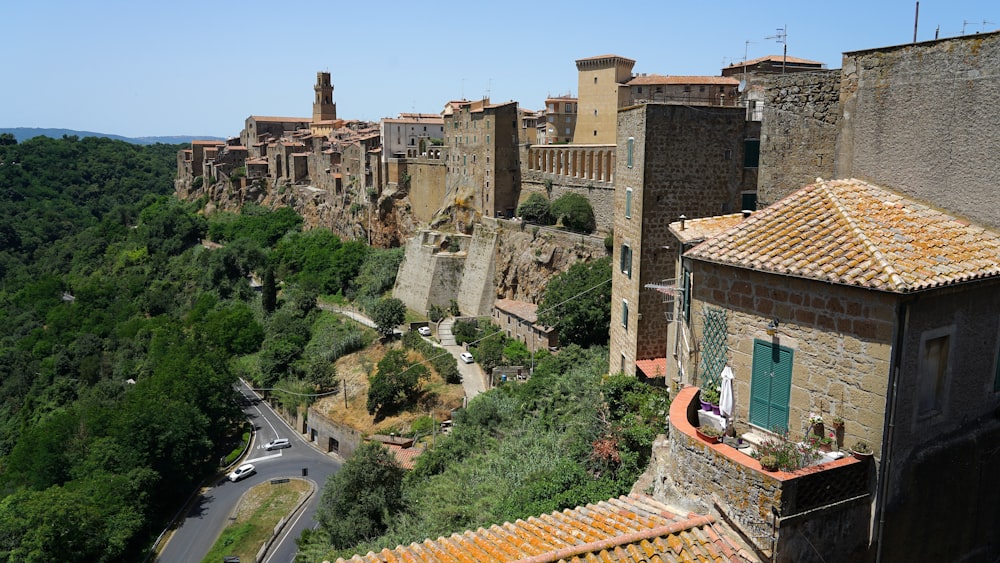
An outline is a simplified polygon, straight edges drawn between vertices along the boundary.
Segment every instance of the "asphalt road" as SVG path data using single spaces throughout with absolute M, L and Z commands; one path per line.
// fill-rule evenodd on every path
M 187 563 L 201 561 L 226 525 L 241 496 L 253 486 L 279 478 L 304 478 L 316 484 L 316 490 L 302 511 L 295 514 L 294 519 L 274 542 L 264 563 L 292 563 L 297 549 L 294 539 L 305 529 L 315 527 L 314 515 L 322 489 L 328 476 L 340 469 L 340 459 L 321 452 L 295 431 L 249 388 L 241 383 L 240 390 L 244 398 L 244 411 L 257 429 L 250 450 L 241 463 L 254 463 L 257 473 L 236 483 L 229 482 L 224 475 L 201 491 L 155 561 L 165 563 Z M 264 451 L 264 444 L 277 437 L 290 439 L 291 448 L 273 451 Z

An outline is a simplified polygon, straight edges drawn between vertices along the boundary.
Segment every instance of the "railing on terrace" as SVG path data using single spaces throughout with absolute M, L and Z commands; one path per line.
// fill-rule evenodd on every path
M 851 524 L 864 520 L 869 500 L 872 460 L 860 460 L 850 456 L 792 471 L 765 471 L 756 459 L 725 443 L 710 444 L 698 436 L 696 430 L 699 420 L 698 388 L 690 387 L 679 391 L 670 407 L 670 432 L 671 452 L 675 456 L 670 466 L 674 483 L 697 483 L 702 485 L 689 492 L 700 497 L 705 505 L 714 505 L 760 549 L 769 553 L 781 541 L 783 526 L 789 528 L 784 532 L 787 540 L 793 525 L 805 519 L 849 519 Z
M 587 181 L 613 183 L 614 176 L 616 145 L 532 145 L 528 150 L 528 157 L 527 168 L 534 171 L 569 177 Z

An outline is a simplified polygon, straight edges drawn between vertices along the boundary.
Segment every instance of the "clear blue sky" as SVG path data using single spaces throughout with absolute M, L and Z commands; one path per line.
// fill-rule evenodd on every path
M 748 58 L 781 53 L 782 45 L 769 37 L 786 25 L 788 54 L 840 68 L 842 52 L 901 44 L 913 41 L 915 0 L 843 0 L 836 2 L 770 1 L 675 2 L 670 0 L 524 2 L 436 1 L 429 2 L 313 0 L 281 1 L 121 1 L 34 0 L 5 2 L 0 14 L 4 35 L 3 84 L 0 88 L 0 127 L 56 127 L 133 136 L 180 135 L 234 136 L 249 115 L 310 116 L 316 71 L 331 71 L 339 117 L 375 120 L 405 112 L 439 112 L 449 99 L 490 97 L 495 102 L 517 100 L 522 107 L 540 110 L 547 95 L 577 94 L 575 59 L 611 53 L 637 60 L 634 72 L 682 75 L 718 75 L 722 66 Z M 918 41 L 959 35 L 1000 29 L 1000 3 L 995 0 L 921 0 Z

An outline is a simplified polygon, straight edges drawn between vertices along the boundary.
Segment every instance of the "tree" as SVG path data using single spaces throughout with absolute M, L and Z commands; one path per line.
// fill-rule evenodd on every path
M 316 515 L 321 530 L 327 534 L 331 545 L 338 549 L 349 547 L 363 540 L 374 538 L 386 530 L 392 517 L 404 508 L 402 489 L 404 471 L 390 451 L 377 442 L 366 442 L 359 447 L 351 458 L 346 461 L 340 471 L 331 476 L 324 487 Z
M 546 288 L 538 307 L 538 321 L 545 325 L 554 327 L 558 330 L 560 342 L 575 343 L 583 347 L 606 344 L 609 338 L 611 290 L 611 269 L 609 256 L 588 262 L 577 262 L 567 271 L 552 278 Z
M 273 268 L 269 266 L 265 270 L 262 283 L 262 307 L 267 314 L 273 313 L 276 307 L 277 297 L 277 291 Z
M 551 213 L 564 227 L 574 232 L 588 234 L 594 231 L 596 227 L 596 222 L 591 204 L 585 197 L 574 193 L 568 193 L 553 201 L 551 207 Z
M 527 221 L 544 225 L 550 225 L 554 222 L 551 214 L 550 201 L 539 193 L 533 193 L 517 208 L 517 215 Z
M 405 320 L 406 308 L 402 301 L 397 298 L 385 298 L 380 300 L 375 304 L 371 313 L 372 319 L 376 325 L 376 330 L 384 337 L 390 337 L 394 332 L 395 328 Z
M 4 133 L 0 134 L 0 146 L 5 146 L 16 145 L 17 143 L 16 137 L 12 133 Z
M 420 380 L 425 379 L 429 376 L 429 371 L 423 364 L 412 364 L 407 360 L 405 351 L 399 349 L 395 349 L 387 352 L 379 362 L 376 374 L 370 379 L 367 407 L 369 414 L 376 414 L 380 417 L 387 411 L 391 411 L 414 396 L 418 390 Z

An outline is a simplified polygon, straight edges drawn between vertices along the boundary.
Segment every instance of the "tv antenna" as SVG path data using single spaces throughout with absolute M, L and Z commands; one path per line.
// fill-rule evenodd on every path
M 766 40 L 775 39 L 777 43 L 783 44 L 783 55 L 782 74 L 784 74 L 787 61 L 787 23 L 781 28 L 777 28 L 776 35 L 767 37 L 765 38 Z

